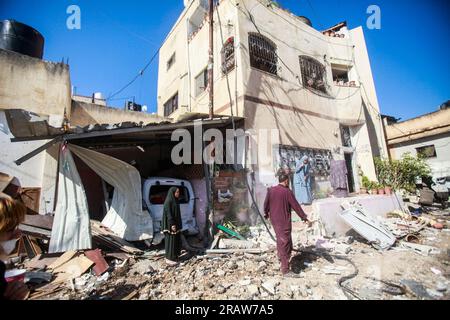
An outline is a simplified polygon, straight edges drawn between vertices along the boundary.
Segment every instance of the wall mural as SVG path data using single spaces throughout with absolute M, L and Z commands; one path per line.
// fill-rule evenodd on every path
M 301 159 L 305 155 L 310 158 L 315 178 L 327 178 L 330 176 L 331 160 L 333 160 L 332 154 L 330 150 L 313 149 L 290 146 L 279 145 L 281 146 L 274 148 L 274 157 L 275 159 L 274 164 L 276 173 L 283 171 L 286 173 L 292 173 L 295 171 L 296 161 Z

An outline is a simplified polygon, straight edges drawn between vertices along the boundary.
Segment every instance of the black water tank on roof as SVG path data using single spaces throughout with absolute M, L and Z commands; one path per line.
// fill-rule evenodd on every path
M 0 22 L 0 48 L 16 52 L 36 58 L 42 59 L 44 47 L 44 37 L 35 29 L 29 26 L 14 20 L 4 20 Z

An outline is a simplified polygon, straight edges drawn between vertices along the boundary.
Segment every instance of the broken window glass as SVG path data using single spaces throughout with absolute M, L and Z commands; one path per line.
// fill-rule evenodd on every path
M 272 74 L 277 75 L 277 64 L 278 60 L 276 52 L 276 47 L 274 43 L 260 34 L 250 33 L 249 36 L 249 42 L 250 62 L 251 66 L 258 69 Z
M 313 58 L 308 56 L 300 56 L 300 62 L 302 77 L 302 81 L 304 86 L 327 94 L 326 81 L 326 68 L 320 62 Z

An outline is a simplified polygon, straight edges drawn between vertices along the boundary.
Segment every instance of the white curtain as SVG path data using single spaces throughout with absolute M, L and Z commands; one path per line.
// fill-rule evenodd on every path
M 151 239 L 153 236 L 153 226 L 150 214 L 146 211 L 142 209 L 142 191 L 141 178 L 137 169 L 130 165 L 122 161 L 107 155 L 73 145 L 69 145 L 70 150 L 84 162 L 104 180 L 114 187 L 114 194 L 110 209 L 102 223 L 120 237 L 129 241 L 137 241 Z
M 85 191 L 70 151 L 65 144 L 60 150 L 59 169 L 59 177 L 57 203 L 49 248 L 50 253 L 64 252 L 72 250 L 77 250 L 92 249 L 89 212 Z

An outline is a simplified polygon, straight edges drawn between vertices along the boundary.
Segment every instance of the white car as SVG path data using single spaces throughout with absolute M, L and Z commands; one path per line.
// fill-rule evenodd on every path
M 143 200 L 151 215 L 153 220 L 153 227 L 155 234 L 161 232 L 161 224 L 162 220 L 164 203 L 168 192 L 170 188 L 175 187 L 180 188 L 180 198 L 179 198 L 182 221 L 182 232 L 186 231 L 190 235 L 195 235 L 199 233 L 199 231 L 194 214 L 195 195 L 191 184 L 189 181 L 169 178 L 157 177 L 153 177 L 143 181 Z

